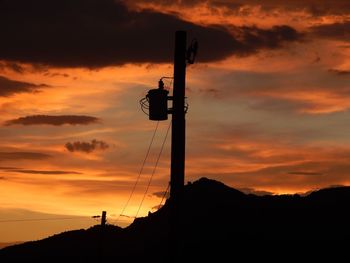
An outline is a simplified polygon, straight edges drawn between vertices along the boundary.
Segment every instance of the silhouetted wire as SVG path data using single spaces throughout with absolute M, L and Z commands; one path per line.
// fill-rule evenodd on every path
M 142 111 L 148 116 L 149 116 L 149 114 L 147 110 L 149 110 L 149 100 L 147 96 L 144 98 L 143 98 L 139 101 L 141 108 Z
M 162 145 L 159 153 L 154 167 L 150 178 L 146 189 L 140 204 L 136 214 L 135 217 L 136 219 L 142 206 L 145 198 L 147 194 L 151 183 L 156 170 L 162 153 L 165 145 L 165 143 L 167 139 L 171 125 L 171 122 L 169 122 L 169 123 L 165 137 L 162 143 Z
M 151 148 L 153 144 L 156 133 L 158 129 L 159 123 L 159 121 L 158 120 L 154 131 L 149 145 L 144 159 L 141 167 L 137 178 L 134 184 L 131 192 L 128 199 L 123 208 L 121 212 L 115 221 L 118 222 L 120 217 L 123 215 L 135 191 L 137 185 L 139 181 L 144 168 L 146 162 L 148 158 Z
M 163 196 L 162 197 L 162 198 L 158 207 L 158 209 L 161 208 L 162 204 L 164 200 L 165 199 L 170 187 L 170 181 L 167 186 L 166 191 L 165 191 Z
M 83 219 L 92 219 L 92 217 L 88 217 L 84 216 L 85 217 L 76 217 L 58 218 L 45 218 L 27 219 L 14 219 L 4 220 L 0 220 L 0 223 L 17 222 L 21 222 L 38 221 L 45 221 L 56 220 L 54 221 L 61 220 L 66 220 Z
M 170 182 L 169 182 L 163 196 L 162 197 L 161 201 L 158 207 L 158 209 L 161 207 L 163 202 L 166 197 L 167 194 L 170 189 Z M 169 84 L 169 89 L 172 88 L 173 80 L 173 78 L 171 78 L 170 85 Z

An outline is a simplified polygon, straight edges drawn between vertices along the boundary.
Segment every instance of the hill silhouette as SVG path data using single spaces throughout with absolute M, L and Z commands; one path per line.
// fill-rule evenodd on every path
M 318 190 L 306 196 L 295 195 L 259 196 L 251 194 L 245 194 L 216 181 L 202 178 L 196 182 L 187 184 L 183 194 L 182 205 L 178 206 L 174 200 L 169 199 L 161 209 L 143 218 L 139 218 L 126 228 L 109 225 L 105 227 L 95 226 L 86 230 L 78 230 L 61 233 L 39 241 L 29 242 L 5 248 L 0 251 L 0 262 L 100 262 L 111 259 L 117 262 L 121 261 L 136 262 L 170 262 L 207 261 L 211 259 L 215 262 L 233 262 L 239 256 L 247 259 L 257 257 L 268 259 L 278 252 L 289 258 L 307 255 L 314 258 L 324 252 L 323 248 L 327 248 L 328 253 L 335 244 L 347 244 L 350 239 L 350 214 L 349 210 L 350 194 L 350 187 L 340 187 Z M 229 257 L 229 260 L 219 261 L 224 257 Z
M 0 249 L 13 245 L 21 243 L 22 243 L 24 242 L 16 241 L 14 242 L 0 242 Z

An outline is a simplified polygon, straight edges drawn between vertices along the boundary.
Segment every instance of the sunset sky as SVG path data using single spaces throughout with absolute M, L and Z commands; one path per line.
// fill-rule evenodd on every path
M 189 43 L 195 37 L 200 44 L 196 64 L 188 66 L 186 94 L 189 105 L 187 116 L 186 182 L 196 180 L 203 176 L 221 181 L 228 185 L 248 192 L 263 191 L 276 194 L 299 193 L 335 185 L 350 185 L 350 1 L 346 0 L 262 0 L 163 1 L 159 0 L 0 0 L 0 235 L 0 242 L 32 240 L 70 229 L 86 228 L 96 223 L 91 217 L 106 209 L 109 222 L 124 226 L 133 220 L 123 217 L 116 221 L 129 195 L 140 169 L 156 124 L 140 111 L 139 100 L 144 97 L 149 89 L 155 88 L 161 76 L 172 76 L 173 44 L 175 30 L 187 30 Z M 145 215 L 160 203 L 162 194 L 169 181 L 170 144 L 168 140 L 140 214 Z M 125 214 L 132 217 L 136 214 L 170 121 L 160 122 L 150 157 Z M 5 220 L 68 217 L 87 217 L 57 221 L 1 222 Z

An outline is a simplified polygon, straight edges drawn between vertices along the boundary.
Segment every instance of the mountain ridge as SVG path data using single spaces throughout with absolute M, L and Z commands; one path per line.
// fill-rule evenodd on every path
M 187 184 L 183 193 L 183 202 L 176 215 L 176 222 L 174 223 L 174 212 L 176 205 L 172 199 L 168 199 L 163 207 L 145 217 L 135 219 L 133 223 L 124 229 L 117 226 L 107 225 L 106 227 L 96 226 L 90 228 L 65 232 L 37 241 L 33 241 L 8 247 L 0 250 L 0 259 L 10 260 L 26 260 L 26 262 L 49 262 L 54 254 L 57 259 L 63 260 L 77 258 L 87 262 L 108 258 L 118 255 L 119 259 L 130 260 L 130 254 L 135 261 L 152 259 L 152 262 L 162 262 L 176 251 L 177 257 L 196 258 L 205 258 L 230 252 L 230 247 L 242 248 L 258 247 L 265 243 L 296 242 L 306 245 L 310 242 L 319 242 L 328 243 L 350 241 L 350 214 L 347 208 L 350 201 L 350 187 L 345 187 L 328 188 L 315 191 L 305 196 L 297 195 L 272 195 L 259 196 L 252 194 L 245 194 L 220 182 L 206 178 L 202 178 L 197 181 Z M 156 247 L 158 252 L 152 253 Z

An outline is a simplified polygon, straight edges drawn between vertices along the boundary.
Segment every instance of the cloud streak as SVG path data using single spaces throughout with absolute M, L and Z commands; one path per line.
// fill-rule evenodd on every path
M 51 157 L 51 155 L 46 154 L 42 153 L 32 152 L 0 152 L 0 161 L 5 160 L 42 160 L 47 159 Z
M 18 125 L 48 125 L 61 126 L 65 124 L 72 125 L 86 125 L 91 124 L 98 123 L 99 119 L 95 117 L 90 116 L 78 115 L 63 115 L 59 116 L 43 115 L 32 115 L 30 116 L 22 117 L 15 119 L 9 120 L 4 123 L 5 126 Z
M 17 173 L 30 174 L 34 174 L 51 175 L 55 175 L 72 174 L 81 174 L 83 173 L 72 171 L 64 171 L 54 170 L 50 171 L 46 170 L 35 170 L 17 169 L 9 169 L 11 170 L 6 170 L 6 172 Z
M 311 189 L 317 189 L 327 187 L 331 185 L 349 185 L 349 179 L 348 174 L 349 166 L 345 159 L 345 161 L 330 160 L 326 162 L 302 162 L 294 164 L 274 165 L 264 168 L 251 171 L 241 172 L 233 173 L 235 172 L 220 173 L 202 174 L 201 176 L 221 178 L 219 180 L 226 181 L 237 188 L 243 188 L 247 187 L 256 189 L 262 189 L 266 191 L 277 193 L 286 192 L 303 192 L 308 191 Z M 292 169 L 303 171 L 303 169 L 320 170 L 323 172 L 287 172 Z
M 323 175 L 322 173 L 314 172 L 297 171 L 292 171 L 294 172 L 288 172 L 288 174 L 297 175 L 304 175 L 309 176 L 307 175 L 314 176 L 318 176 Z
M 323 38 L 340 40 L 344 41 L 348 41 L 350 40 L 350 36 L 348 32 L 350 31 L 350 21 L 345 21 L 343 22 L 339 22 L 327 24 L 324 24 L 316 26 L 310 28 L 313 33 L 318 36 Z
M 18 93 L 33 92 L 40 90 L 40 88 L 48 87 L 48 85 L 42 84 L 39 85 L 27 82 L 12 80 L 3 76 L 0 76 L 0 97 L 7 97 Z
M 82 141 L 69 142 L 65 144 L 65 147 L 68 151 L 73 152 L 79 152 L 90 153 L 96 150 L 105 150 L 109 148 L 109 146 L 106 142 L 93 139 L 91 142 L 80 142 Z
M 329 72 L 335 74 L 339 76 L 349 76 L 350 74 L 350 70 L 344 70 L 334 69 L 330 69 Z
M 291 112 L 299 114 L 327 114 L 344 111 L 350 108 L 349 95 L 348 74 L 346 70 L 324 69 L 313 68 L 305 70 L 291 70 L 287 72 L 280 71 L 276 72 L 234 71 L 217 71 L 202 77 L 204 80 L 200 92 L 205 92 L 216 99 L 227 100 L 240 98 L 247 100 L 247 105 L 254 110 L 261 110 L 273 112 Z M 215 89 L 215 93 L 212 92 L 212 85 L 207 85 L 212 80 L 216 81 Z

